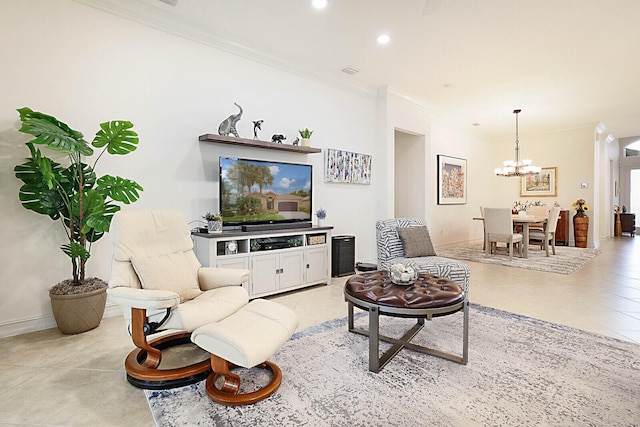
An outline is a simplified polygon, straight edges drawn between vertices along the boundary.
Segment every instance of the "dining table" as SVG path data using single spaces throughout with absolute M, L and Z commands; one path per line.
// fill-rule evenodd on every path
M 547 217 L 537 216 L 531 215 L 527 215 L 513 214 L 512 217 L 514 226 L 520 225 L 522 227 L 523 241 L 523 258 L 528 258 L 529 234 L 529 229 L 531 225 L 540 225 L 543 229 L 546 225 Z M 484 221 L 484 217 L 474 217 L 473 220 L 479 220 Z

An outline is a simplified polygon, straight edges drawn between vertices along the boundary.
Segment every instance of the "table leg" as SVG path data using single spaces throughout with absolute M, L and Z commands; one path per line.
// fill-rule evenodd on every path
M 529 223 L 525 222 L 524 221 L 522 225 L 523 229 L 523 243 L 522 241 L 523 247 L 523 258 L 528 258 L 529 237 Z
M 395 338 L 379 334 L 379 319 L 380 313 L 378 307 L 369 308 L 369 320 L 368 331 L 354 326 L 354 304 L 348 301 L 348 327 L 349 331 L 358 334 L 368 336 L 369 354 L 369 371 L 377 373 L 400 351 L 405 348 L 435 356 L 458 363 L 467 364 L 468 354 L 468 336 L 469 310 L 468 301 L 464 301 L 462 308 L 464 314 L 463 321 L 463 351 L 462 357 L 442 352 L 442 351 L 414 344 L 409 341 L 425 326 L 425 318 L 417 318 L 414 326 L 405 332 L 401 338 Z M 380 341 L 384 341 L 393 345 L 381 355 L 379 354 L 380 348 Z
M 352 302 L 348 302 L 348 329 L 351 333 L 355 331 L 354 324 L 354 307 Z
M 463 310 L 463 353 L 462 360 L 459 362 L 466 365 L 468 361 L 468 336 L 469 314 L 469 302 L 465 299 Z
M 379 311 L 378 307 L 373 307 L 369 309 L 369 370 L 376 373 L 380 370 L 379 347 Z

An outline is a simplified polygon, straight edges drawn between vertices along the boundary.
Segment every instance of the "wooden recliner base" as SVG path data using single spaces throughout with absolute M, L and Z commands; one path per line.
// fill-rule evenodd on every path
M 211 365 L 208 359 L 186 366 L 170 369 L 157 369 L 161 359 L 150 351 L 141 348 L 137 348 L 127 355 L 125 362 L 125 367 L 128 382 L 138 388 L 155 390 L 175 388 L 195 383 L 204 380 L 211 372 Z M 164 349 L 179 345 L 191 344 L 189 332 L 180 332 L 156 339 L 148 342 L 148 346 L 159 352 Z
M 256 367 L 269 370 L 272 375 L 271 381 L 266 385 L 258 390 L 248 393 L 239 393 L 241 380 L 238 375 L 231 373 L 230 369 L 237 367 L 237 366 L 211 353 L 211 367 L 213 371 L 207 378 L 206 383 L 206 389 L 207 393 L 212 400 L 219 403 L 230 406 L 252 404 L 262 400 L 273 394 L 280 386 L 282 379 L 282 373 L 279 367 L 273 362 L 266 361 Z M 216 387 L 216 382 L 221 382 L 220 388 Z
M 127 373 L 127 380 L 135 387 L 154 390 L 174 388 L 191 384 L 205 379 L 211 372 L 211 366 L 208 359 L 184 367 L 169 369 L 158 369 L 162 358 L 162 350 L 173 346 L 191 344 L 191 332 L 182 331 L 167 335 L 148 341 L 144 332 L 147 322 L 146 309 L 132 308 L 131 329 L 132 339 L 137 348 L 128 355 L 125 361 L 125 369 Z

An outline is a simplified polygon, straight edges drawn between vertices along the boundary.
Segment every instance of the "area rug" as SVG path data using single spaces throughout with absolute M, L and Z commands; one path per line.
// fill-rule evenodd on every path
M 157 426 L 404 426 L 640 426 L 640 346 L 630 343 L 478 305 L 472 305 L 470 314 L 469 363 L 463 365 L 409 350 L 403 349 L 377 374 L 368 371 L 368 346 L 366 337 L 347 332 L 346 318 L 322 323 L 295 334 L 272 359 L 283 371 L 283 384 L 270 398 L 249 406 L 227 407 L 214 403 L 207 397 L 204 382 L 172 390 L 145 392 Z M 445 351 L 460 354 L 462 313 L 432 319 L 413 341 L 419 344 L 435 346 Z M 381 317 L 381 333 L 397 337 L 414 322 L 410 319 Z M 368 317 L 362 313 L 356 318 L 356 326 L 366 327 Z M 255 370 L 241 370 L 241 376 L 252 376 Z
M 498 265 L 569 275 L 576 271 L 601 252 L 597 249 L 556 246 L 556 255 L 553 255 L 550 247 L 550 256 L 547 257 L 545 251 L 533 246 L 529 247 L 528 258 L 519 258 L 515 253 L 512 260 L 509 260 L 508 252 L 505 247 L 499 248 L 498 253 L 486 256 L 481 244 L 475 245 L 438 250 L 439 256 L 481 263 Z

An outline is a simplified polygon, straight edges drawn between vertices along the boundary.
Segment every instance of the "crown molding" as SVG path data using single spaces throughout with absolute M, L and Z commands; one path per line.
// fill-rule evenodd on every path
M 435 106 L 427 101 L 410 95 L 402 92 L 396 89 L 390 87 L 386 87 L 386 92 L 389 99 L 391 99 L 411 104 L 427 110 L 431 112 L 435 109 Z
M 180 37 L 221 50 L 225 52 L 275 68 L 371 99 L 375 99 L 376 95 L 375 89 L 358 82 L 346 82 L 341 79 L 325 74 L 253 48 L 235 40 L 213 34 L 208 28 L 187 20 L 176 15 L 172 7 L 159 3 L 158 7 L 142 2 L 133 2 L 126 0 L 72 0 L 77 3 Z

